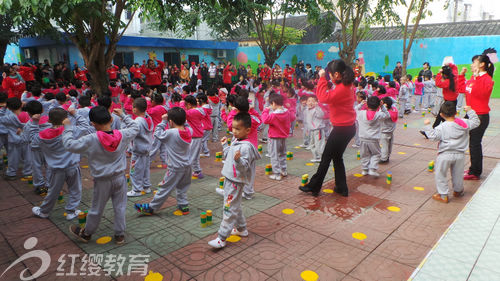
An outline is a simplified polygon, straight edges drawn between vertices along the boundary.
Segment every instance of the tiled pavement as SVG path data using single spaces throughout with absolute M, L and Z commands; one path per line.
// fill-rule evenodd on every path
M 97 245 L 96 238 L 113 235 L 113 213 L 110 201 L 99 229 L 89 244 L 78 243 L 68 236 L 68 223 L 63 216 L 65 204 L 57 204 L 49 220 L 33 218 L 30 207 L 40 203 L 41 197 L 34 194 L 31 186 L 22 181 L 6 182 L 0 179 L 0 249 L 3 253 L 0 257 L 0 280 L 18 280 L 20 272 L 26 269 L 25 276 L 33 275 L 42 265 L 39 259 L 33 258 L 23 260 L 4 272 L 18 258 L 31 250 L 43 250 L 51 256 L 50 266 L 35 280 L 145 280 L 138 273 L 126 274 L 129 267 L 134 268 L 129 255 L 149 255 L 148 269 L 151 273 L 146 280 L 154 280 L 161 275 L 164 280 L 299 280 L 308 279 L 303 271 L 314 271 L 321 280 L 407 280 L 483 182 L 465 182 L 466 195 L 445 205 L 429 199 L 435 190 L 433 174 L 427 171 L 428 162 L 436 157 L 436 144 L 423 139 L 418 132 L 424 120 L 418 113 L 398 122 L 393 153 L 389 164 L 380 166 L 379 172 L 383 175 L 390 170 L 393 174 L 392 184 L 387 184 L 384 178 L 358 177 L 361 170 L 356 155 L 357 150 L 349 146 L 344 156 L 348 173 L 350 195 L 347 199 L 327 192 L 334 188 L 333 171 L 329 171 L 322 195 L 316 199 L 297 190 L 302 173 L 313 174 L 318 165 L 305 165 L 311 157 L 310 152 L 294 147 L 300 143 L 299 137 L 288 139 L 289 150 L 294 152 L 294 159 L 288 162 L 289 177 L 280 182 L 271 181 L 264 174 L 264 166 L 270 161 L 265 156 L 258 164 L 254 199 L 243 203 L 250 235 L 218 251 L 211 250 L 206 242 L 215 237 L 222 211 L 222 198 L 215 194 L 222 165 L 212 157 L 201 160 L 206 178 L 193 181 L 188 194 L 192 211 L 188 216 L 174 216 L 176 201 L 170 197 L 156 217 L 139 217 L 132 207 L 135 202 L 148 202 L 152 195 L 132 199 L 128 201 L 126 244 L 119 247 L 112 242 Z M 495 166 L 500 156 L 500 140 L 500 111 L 492 111 L 492 119 L 484 140 L 485 168 L 484 179 Z M 94 265 L 90 267 L 84 254 L 103 255 L 99 264 L 107 269 L 115 257 L 122 263 L 123 274 L 116 271 L 120 266 L 113 267 L 110 277 Z M 84 189 L 81 210 L 87 210 L 91 204 L 92 182 L 88 168 L 82 167 Z M 470 263 L 473 258 L 466 255 L 468 249 L 476 249 L 474 243 L 462 239 L 452 245 L 461 262 Z M 199 224 L 199 213 L 208 209 L 213 210 L 214 224 L 203 229 Z M 500 280 L 500 274 L 494 266 L 483 263 L 475 269 L 476 274 L 495 274 Z M 154 164 L 152 168 L 152 183 L 161 182 L 164 172 Z M 484 254 L 492 255 L 496 252 L 494 229 L 487 242 L 492 244 L 490 252 L 482 250 Z M 36 237 L 38 244 L 32 249 L 26 242 L 29 237 Z M 442 255 L 448 257 L 451 245 L 443 244 Z M 418 280 L 438 280 L 425 278 L 426 263 Z M 212 154 L 220 149 L 219 145 L 210 143 Z M 500 100 L 493 100 L 492 108 L 500 106 Z M 481 222 L 490 223 L 489 216 L 481 217 Z M 293 209 L 292 215 L 283 213 L 283 209 Z M 477 235 L 485 234 L 476 225 Z M 474 200 L 481 203 L 484 197 L 478 196 Z M 409 129 L 402 129 L 405 121 Z M 127 259 L 121 261 L 120 254 Z M 460 260 L 458 255 L 467 256 Z

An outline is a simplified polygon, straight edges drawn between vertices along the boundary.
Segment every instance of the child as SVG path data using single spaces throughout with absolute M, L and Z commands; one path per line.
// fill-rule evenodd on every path
M 426 118 L 424 130 L 429 139 L 439 141 L 438 150 L 438 154 L 435 165 L 435 177 L 437 193 L 433 195 L 433 199 L 444 203 L 448 203 L 448 193 L 449 189 L 448 185 L 447 172 L 449 169 L 451 172 L 451 178 L 454 192 L 453 197 L 460 197 L 464 195 L 463 176 L 465 156 L 465 152 L 469 146 L 469 131 L 478 127 L 480 123 L 480 121 L 475 111 L 470 108 L 470 106 L 465 106 L 464 109 L 467 113 L 468 119 L 463 119 L 455 118 L 456 112 L 456 106 L 454 102 L 450 101 L 445 101 L 441 107 L 440 111 L 440 115 L 445 121 L 433 129 L 430 125 L 430 120 Z
M 0 151 L 3 147 L 7 152 L 8 150 L 8 133 L 7 128 L 2 124 L 4 123 L 0 122 Z M 0 117 L 3 117 L 2 112 L 5 113 L 6 101 L 8 97 L 7 93 L 5 92 L 0 91 Z M 0 170 L 3 169 L 3 168 L 4 160 L 0 161 Z
M 77 111 L 77 114 L 81 115 L 84 118 L 90 123 L 89 116 L 89 112 L 91 108 L 91 99 L 90 97 L 86 95 L 82 95 L 78 100 L 80 102 L 78 102 L 80 107 Z
M 46 162 L 40 147 L 39 140 L 36 136 L 40 129 L 44 130 L 52 126 L 48 122 L 48 116 L 44 116 L 40 117 L 43 111 L 43 107 L 41 103 L 36 100 L 30 100 L 24 108 L 28 113 L 31 119 L 25 124 L 22 134 L 23 138 L 29 143 L 32 157 L 32 169 L 33 185 L 35 189 L 35 193 L 38 194 L 47 193 L 47 189 L 48 183 L 43 173 L 44 168 L 47 172 Z M 33 116 L 40 118 L 36 120 L 32 119 L 34 117 Z M 48 174 L 46 178 L 50 178 Z
M 377 177 L 380 175 L 377 172 L 379 160 L 380 160 L 380 146 L 379 142 L 381 137 L 381 123 L 383 119 L 388 117 L 388 113 L 386 108 L 378 97 L 372 96 L 366 100 L 367 109 L 362 108 L 365 102 L 361 103 L 356 107 L 357 119 L 359 125 L 360 149 L 360 153 L 362 165 L 362 175 L 369 175 Z
M 416 112 L 419 112 L 422 102 L 423 89 L 424 85 L 422 82 L 422 78 L 420 75 L 415 82 L 414 87 L 415 85 L 415 100 L 414 107 Z
M 190 157 L 193 173 L 193 177 L 201 179 L 203 178 L 202 170 L 200 164 L 200 155 L 203 133 L 204 133 L 203 122 L 204 116 L 206 115 L 205 111 L 201 108 L 197 108 L 197 99 L 193 96 L 189 95 L 184 99 L 186 108 L 186 118 L 189 125 L 193 130 L 190 152 L 191 156 Z
M 219 229 L 217 238 L 208 242 L 211 247 L 217 248 L 221 248 L 225 247 L 227 238 L 231 235 L 248 236 L 248 232 L 246 228 L 246 223 L 241 206 L 241 201 L 243 189 L 245 184 L 249 184 L 252 176 L 255 172 L 255 161 L 261 158 L 257 150 L 247 139 L 251 129 L 252 123 L 249 113 L 240 112 L 234 116 L 232 124 L 232 129 L 234 140 L 230 146 L 227 145 L 227 137 L 222 138 L 221 142 L 223 147 L 224 155 L 226 159 L 222 170 L 222 174 L 225 178 L 224 185 L 224 200 L 223 219 Z
M 89 126 L 82 117 L 76 114 L 76 110 L 72 108 L 67 112 L 61 108 L 54 108 L 49 113 L 49 119 L 50 127 L 40 131 L 39 127 L 31 131 L 32 139 L 36 139 L 39 142 L 40 148 L 47 163 L 47 174 L 50 174 L 49 179 L 50 182 L 48 192 L 40 206 L 33 207 L 32 211 L 35 216 L 42 218 L 47 218 L 52 210 L 58 198 L 65 183 L 67 184 L 69 194 L 66 205 L 66 219 L 71 220 L 77 217 L 80 212 L 77 208 L 80 203 L 82 187 L 80 169 L 79 165 L 80 159 L 79 155 L 67 150 L 63 143 L 63 133 L 65 129 L 64 125 L 72 123 L 68 119 L 68 112 L 72 118 L 76 118 L 74 122 L 79 129 L 78 131 L 84 134 L 89 133 Z M 38 114 L 32 116 L 34 126 L 39 125 L 40 115 Z
M 401 79 L 401 83 L 398 100 L 399 102 L 399 118 L 403 118 L 403 115 L 406 111 L 406 105 L 411 94 L 410 89 L 407 82 L 407 79 L 404 75 Z
M 262 114 L 263 123 L 269 125 L 269 136 L 270 140 L 268 148 L 271 160 L 273 173 L 270 178 L 278 181 L 287 176 L 286 151 L 286 139 L 289 135 L 290 126 L 295 117 L 292 112 L 283 107 L 283 95 L 272 93 L 269 98 L 270 107 L 267 107 Z
M 424 83 L 423 81 L 424 86 L 423 91 L 423 102 L 422 100 L 423 108 L 426 110 L 430 108 L 434 105 L 434 101 L 436 96 L 437 91 L 435 83 L 432 79 L 432 75 L 426 75 L 424 78 Z
M 159 94 L 160 93 L 156 93 L 152 95 L 151 105 L 147 112 L 151 117 L 154 127 L 153 131 L 162 120 L 162 116 L 167 113 L 167 105 L 163 105 L 164 101 L 163 95 Z M 161 143 L 158 139 L 154 138 L 151 150 L 149 154 L 151 163 L 153 162 L 158 152 L 160 153 L 160 157 L 162 164 L 162 168 L 166 168 L 166 149 L 165 145 Z M 163 87 L 164 85 L 159 86 Z
M 114 228 L 115 234 L 114 238 L 116 244 L 123 244 L 125 241 L 124 237 L 126 224 L 125 220 L 127 201 L 127 184 L 125 175 L 126 163 L 126 157 L 125 153 L 129 144 L 136 136 L 139 131 L 138 123 L 134 122 L 129 116 L 124 115 L 121 109 L 115 109 L 114 112 L 121 118 L 125 128 L 120 130 L 111 130 L 112 119 L 108 109 L 100 106 L 91 109 L 89 113 L 89 118 L 93 126 L 97 132 L 78 138 L 75 135 L 73 128 L 67 120 L 64 121 L 65 129 L 62 136 L 64 148 L 74 153 L 79 153 L 85 155 L 89 162 L 90 171 L 94 181 L 92 204 L 87 216 L 86 221 L 85 228 L 81 228 L 77 225 L 71 225 L 69 229 L 71 234 L 81 241 L 87 243 L 98 228 L 101 219 L 107 202 L 110 198 L 112 199 L 114 214 Z
M 324 148 L 325 142 L 325 138 L 323 134 L 324 123 L 323 121 L 324 111 L 318 105 L 318 100 L 316 96 L 309 96 L 307 102 L 308 107 L 304 114 L 304 123 L 308 130 L 310 135 L 310 146 L 313 157 L 310 161 L 314 163 L 318 163 L 321 162 L 321 156 Z
M 287 97 L 285 101 L 284 100 L 285 106 L 285 108 L 289 110 L 295 116 L 296 116 L 297 108 L 297 96 L 294 89 L 291 87 L 286 87 L 285 90 Z M 294 132 L 296 121 L 294 120 L 291 125 L 289 137 L 292 137 Z
M 398 117 L 398 113 L 397 109 L 393 104 L 393 99 L 390 97 L 386 97 L 382 99 L 382 100 L 385 105 L 388 112 L 390 116 L 386 116 L 382 121 L 381 136 L 380 140 L 381 148 L 381 152 L 380 163 L 388 163 L 392 151 L 393 141 L 394 135 L 393 135 L 396 125 Z
M 145 194 L 151 193 L 150 172 L 150 158 L 149 154 L 152 146 L 153 122 L 150 116 L 146 113 L 147 107 L 147 101 L 143 98 L 136 98 L 133 103 L 133 113 L 136 117 L 135 122 L 138 124 L 139 132 L 133 141 L 131 162 L 130 167 L 130 181 L 133 189 L 127 193 L 127 196 L 132 197 L 136 197 Z
M 208 102 L 212 109 L 212 113 L 210 114 L 211 122 L 212 126 L 211 135 L 212 142 L 216 142 L 218 138 L 219 117 L 220 113 L 220 100 L 218 96 L 217 98 L 217 89 L 215 88 L 210 88 L 207 92 L 208 98 Z
M 297 120 L 303 124 L 302 128 L 303 134 L 303 143 L 298 147 L 304 148 L 309 147 L 309 132 L 304 123 L 304 114 L 307 109 L 307 101 L 309 97 L 309 95 L 301 95 L 299 99 L 300 104 L 298 106 Z
M 110 97 L 106 95 L 101 95 L 101 96 L 97 98 L 97 104 L 106 108 L 107 108 L 111 115 L 112 119 L 111 129 L 114 130 L 120 130 L 121 128 L 121 122 L 119 116 L 113 113 L 112 105 L 112 101 Z
M 361 104 L 365 101 L 367 97 L 366 92 L 362 91 L 361 92 L 357 92 L 356 95 L 357 99 L 354 107 L 355 109 L 357 105 Z M 355 121 L 356 129 L 356 133 L 354 138 L 355 140 L 353 145 L 351 146 L 354 148 L 358 148 L 360 147 L 359 130 L 359 125 L 357 120 Z
M 201 93 L 197 95 L 197 99 L 200 106 L 204 111 L 205 114 L 203 120 L 203 128 L 204 130 L 202 140 L 201 148 L 201 152 L 200 156 L 205 157 L 209 157 L 210 155 L 210 151 L 208 147 L 208 140 L 211 132 L 213 128 L 211 119 L 212 109 L 210 105 L 208 103 L 208 99 L 206 95 L 202 93 Z
M 6 108 L 0 109 L 0 123 L 6 128 L 8 136 L 7 138 L 8 142 L 8 149 L 7 151 L 9 164 L 5 176 L 5 180 L 15 180 L 16 178 L 17 170 L 21 160 L 23 163 L 23 176 L 26 177 L 30 176 L 32 172 L 32 156 L 30 151 L 28 148 L 28 141 L 20 136 L 25 123 L 28 121 L 29 117 L 27 113 L 21 111 L 22 104 L 20 99 L 16 97 L 6 99 Z
M 167 112 L 169 113 L 162 116 L 163 121 L 156 127 L 154 135 L 167 149 L 167 169 L 163 180 L 159 185 L 159 189 L 150 203 L 140 204 L 135 204 L 135 209 L 145 215 L 150 215 L 159 210 L 167 199 L 170 194 L 175 188 L 178 207 L 181 212 L 185 215 L 189 214 L 189 210 L 187 196 L 187 192 L 191 183 L 191 167 L 190 154 L 192 135 L 192 129 L 184 126 L 186 119 L 186 113 L 181 107 L 174 107 Z M 168 125 L 169 129 L 165 129 Z

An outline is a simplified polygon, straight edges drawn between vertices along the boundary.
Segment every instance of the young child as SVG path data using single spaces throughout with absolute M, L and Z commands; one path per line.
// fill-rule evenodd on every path
M 366 100 L 367 109 L 363 109 L 364 102 L 360 104 L 356 107 L 357 119 L 359 125 L 360 149 L 360 153 L 362 165 L 362 175 L 370 175 L 376 177 L 380 176 L 377 172 L 381 152 L 379 143 L 381 136 L 381 123 L 383 119 L 388 117 L 388 113 L 386 108 L 378 97 L 372 96 Z
M 136 98 L 133 103 L 133 114 L 138 117 L 134 120 L 138 125 L 139 132 L 133 141 L 131 162 L 130 167 L 130 181 L 133 188 L 127 194 L 127 196 L 132 197 L 140 196 L 142 195 L 151 193 L 150 172 L 150 158 L 149 154 L 152 146 L 153 122 L 150 116 L 146 113 L 147 107 L 147 101 L 143 98 Z
M 381 150 L 380 163 L 388 163 L 392 150 L 394 135 L 394 130 L 396 129 L 396 125 L 398 117 L 398 112 L 397 108 L 393 104 L 393 99 L 390 97 L 386 97 L 382 99 L 382 100 L 390 116 L 386 116 L 382 121 L 381 136 L 380 140 Z
M 7 153 L 8 150 L 8 133 L 7 128 L 2 124 L 4 123 L 0 122 L 0 151 L 3 147 Z M 4 117 L 1 115 L 5 113 L 6 103 L 8 96 L 6 92 L 4 92 L 0 91 L 0 117 Z M 4 160 L 0 161 L 0 169 L 3 169 L 4 161 L 2 161 Z
M 354 106 L 355 109 L 356 107 L 356 106 L 364 102 L 364 100 L 365 102 L 367 97 L 366 92 L 362 91 L 356 93 L 356 102 Z M 356 129 L 356 133 L 354 139 L 355 140 L 353 145 L 351 146 L 354 148 L 358 148 L 360 147 L 359 130 L 359 125 L 357 120 L 355 121 Z
M 85 228 L 80 228 L 79 225 L 71 225 L 69 229 L 71 234 L 81 241 L 87 243 L 98 228 L 101 219 L 107 202 L 111 197 L 114 211 L 114 230 L 115 234 L 114 238 L 116 244 L 123 244 L 125 241 L 127 194 L 127 183 L 125 175 L 126 163 L 126 157 L 125 153 L 129 144 L 136 136 L 139 131 L 138 123 L 134 122 L 129 116 L 124 115 L 121 109 L 115 109 L 114 112 L 121 118 L 125 128 L 120 130 L 111 130 L 112 119 L 111 115 L 107 109 L 100 106 L 91 109 L 89 113 L 90 122 L 97 132 L 78 138 L 75 134 L 73 128 L 68 120 L 63 121 L 65 128 L 62 136 L 64 148 L 71 152 L 85 155 L 89 162 L 90 171 L 94 181 L 92 204 L 87 216 L 86 221 Z
M 424 78 L 424 83 L 423 81 L 424 87 L 423 94 L 423 102 L 422 100 L 423 108 L 426 110 L 432 107 L 433 107 L 435 98 L 436 97 L 437 89 L 435 83 L 432 79 L 432 75 L 426 75 Z
M 289 110 L 295 117 L 297 113 L 297 96 L 294 89 L 291 87 L 285 87 L 286 98 L 284 102 L 285 108 Z M 294 120 L 291 125 L 289 137 L 292 137 L 294 132 L 296 121 Z
M 307 101 L 309 97 L 309 95 L 303 95 L 299 97 L 299 102 L 297 116 L 297 121 L 299 121 L 303 126 L 302 125 L 303 139 L 303 143 L 299 145 L 302 149 L 303 148 L 309 147 L 309 132 L 304 122 L 304 114 L 307 109 Z
M 411 92 L 407 82 L 407 79 L 404 75 L 401 79 L 401 83 L 398 100 L 399 102 L 399 118 L 403 118 L 403 115 L 406 111 L 406 105 L 410 96 Z
M 150 215 L 159 210 L 167 199 L 171 192 L 175 189 L 178 207 L 181 212 L 185 215 L 189 214 L 189 210 L 187 196 L 187 192 L 191 183 L 191 171 L 190 152 L 192 136 L 192 129 L 184 126 L 186 119 L 186 113 L 181 107 L 174 107 L 167 112 L 169 113 L 162 116 L 163 121 L 156 127 L 154 135 L 167 149 L 167 169 L 163 180 L 159 185 L 159 189 L 150 203 L 141 204 L 137 203 L 134 207 L 140 212 L 145 215 Z
M 90 97 L 86 95 L 82 95 L 78 100 L 79 100 L 79 104 L 80 108 L 77 109 L 77 114 L 81 115 L 84 118 L 90 123 L 89 116 L 89 112 L 91 108 L 91 99 Z
M 449 200 L 448 195 L 449 190 L 447 174 L 450 169 L 454 197 L 460 197 L 464 195 L 463 176 L 465 157 L 465 152 L 469 146 L 469 131 L 476 128 L 480 125 L 480 121 L 475 111 L 468 106 L 463 107 L 470 119 L 463 119 L 455 118 L 456 112 L 456 107 L 454 103 L 450 101 L 445 101 L 441 107 L 440 114 L 445 121 L 433 129 L 430 125 L 432 123 L 427 118 L 424 122 L 426 126 L 424 130 L 429 139 L 439 141 L 438 150 L 438 154 L 435 165 L 435 177 L 437 193 L 433 195 L 433 199 L 447 204 Z
M 289 135 L 290 126 L 295 117 L 292 112 L 283 107 L 283 95 L 272 93 L 269 98 L 270 107 L 267 107 L 262 114 L 263 123 L 269 125 L 269 135 L 270 141 L 268 146 L 273 172 L 273 174 L 269 177 L 274 180 L 280 181 L 282 178 L 287 176 L 286 151 L 287 151 L 286 144 L 286 139 Z
M 216 142 L 218 138 L 219 117 L 220 113 L 220 100 L 218 96 L 217 95 L 217 89 L 215 88 L 209 88 L 207 92 L 208 98 L 208 102 L 212 109 L 212 113 L 210 115 L 212 127 L 211 134 L 211 138 L 212 142 Z
M 203 120 L 203 127 L 204 131 L 202 139 L 201 149 L 201 153 L 200 156 L 205 157 L 209 157 L 210 155 L 210 151 L 208 147 L 208 140 L 211 132 L 213 128 L 211 119 L 212 109 L 210 105 L 208 103 L 208 99 L 206 95 L 201 93 L 197 95 L 198 104 L 199 104 L 202 109 L 203 109 L 205 114 Z
M 114 130 L 120 130 L 121 128 L 121 122 L 119 116 L 118 116 L 114 113 L 113 112 L 112 106 L 112 101 L 110 97 L 106 95 L 103 95 L 97 98 L 97 104 L 106 108 L 107 108 L 110 113 L 112 118 L 112 122 L 111 129 Z
M 21 133 L 25 123 L 30 119 L 27 113 L 22 111 L 22 104 L 20 99 L 16 97 L 6 99 L 6 108 L 0 109 L 0 123 L 6 128 L 8 136 L 8 147 L 7 152 L 9 161 L 7 170 L 5 174 L 5 180 L 15 180 L 17 177 L 17 171 L 21 160 L 23 164 L 23 176 L 28 178 L 32 173 L 32 157 L 31 152 L 28 147 L 28 140 L 22 137 Z
M 68 112 L 75 121 L 73 121 L 81 134 L 87 134 L 89 131 L 89 125 L 81 116 L 76 114 L 76 110 L 72 108 L 67 111 L 61 108 L 55 108 L 50 111 L 48 116 L 51 127 L 39 131 L 40 114 L 32 115 L 33 123 L 37 128 L 31 131 L 31 139 L 37 139 L 46 162 L 49 176 L 49 187 L 48 192 L 40 206 L 33 207 L 32 211 L 35 216 L 42 218 L 47 218 L 55 205 L 65 183 L 67 184 L 69 194 L 65 208 L 67 213 L 66 219 L 71 220 L 77 217 L 81 210 L 77 209 L 80 203 L 82 187 L 80 169 L 79 164 L 80 160 L 80 156 L 67 150 L 63 143 L 63 133 L 65 129 L 64 125 L 72 123 L 68 118 Z
M 200 154 L 203 134 L 204 130 L 203 125 L 203 120 L 205 115 L 205 111 L 201 108 L 197 108 L 197 99 L 193 96 L 189 95 L 184 99 L 186 108 L 186 118 L 189 125 L 193 130 L 190 152 L 190 159 L 192 167 L 193 173 L 193 177 L 201 179 L 203 178 L 202 170 L 200 164 Z
M 324 148 L 325 142 L 325 138 L 322 132 L 323 127 L 324 129 L 324 124 L 323 120 L 324 112 L 318 105 L 318 100 L 316 96 L 309 96 L 307 100 L 307 105 L 308 107 L 304 113 L 304 123 L 308 130 L 310 135 L 310 146 L 313 157 L 310 161 L 314 163 L 318 163 L 321 162 L 321 156 Z
M 223 218 L 219 229 L 217 238 L 208 242 L 211 247 L 218 248 L 222 248 L 226 246 L 226 239 L 231 235 L 248 236 L 245 219 L 241 205 L 242 196 L 244 185 L 249 184 L 252 176 L 255 172 L 255 161 L 261 158 L 257 150 L 247 139 L 251 129 L 252 123 L 250 115 L 244 112 L 240 112 L 234 116 L 232 124 L 232 129 L 234 140 L 231 146 L 227 146 L 227 137 L 222 138 L 221 142 L 223 147 L 224 155 L 226 159 L 222 170 L 222 174 L 225 178 L 224 183 L 224 193 Z
M 167 105 L 163 105 L 164 101 L 163 95 L 159 94 L 160 93 L 156 93 L 152 95 L 151 105 L 147 112 L 151 117 L 154 127 L 153 131 L 159 123 L 160 124 L 162 120 L 162 116 L 167 113 Z M 150 160 L 152 164 L 158 152 L 160 153 L 160 157 L 162 164 L 162 168 L 166 168 L 166 149 L 165 145 L 160 142 L 156 137 L 153 140 L 152 148 L 150 152 Z
M 418 112 L 420 111 L 421 103 L 422 105 L 423 93 L 423 89 L 424 85 L 422 81 L 422 77 L 418 77 L 414 84 L 415 88 L 415 96 L 414 94 L 415 101 L 414 103 L 415 111 Z

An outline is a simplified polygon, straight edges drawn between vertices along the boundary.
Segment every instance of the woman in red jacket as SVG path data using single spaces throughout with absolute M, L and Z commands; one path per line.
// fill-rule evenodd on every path
M 145 75 L 146 79 L 145 82 L 151 89 L 155 89 L 159 86 L 161 85 L 162 79 L 162 74 L 165 63 L 159 60 L 156 60 L 157 64 L 156 66 L 154 60 L 150 59 L 148 59 L 147 63 L 147 67 L 143 65 L 141 69 L 141 73 Z
M 232 62 L 228 62 L 227 66 L 224 68 L 223 73 L 223 83 L 225 88 L 230 92 L 232 87 L 232 76 L 238 75 L 237 74 L 235 67 L 230 63 Z
M 355 90 L 353 87 L 354 73 L 351 67 L 347 65 L 343 60 L 333 60 L 327 65 L 326 72 L 322 70 L 317 74 L 321 77 L 318 82 L 316 94 L 320 103 L 328 104 L 330 120 L 333 125 L 333 129 L 328 138 L 317 171 L 306 186 L 298 187 L 302 192 L 312 192 L 313 196 L 318 196 L 319 193 L 331 162 L 333 161 L 335 177 L 335 192 L 343 196 L 348 196 L 348 189 L 346 181 L 345 167 L 343 160 L 343 154 L 348 144 L 354 136 L 356 131 L 355 123 L 356 115 L 354 108 L 355 96 Z M 326 76 L 337 85 L 334 89 L 331 89 Z
M 74 75 L 75 79 L 79 80 L 83 82 L 88 81 L 87 77 L 86 75 L 88 71 L 86 69 L 82 70 L 81 71 L 80 67 L 76 67 Z
M 458 70 L 456 65 L 452 64 L 446 64 L 442 68 L 436 76 L 435 82 L 436 86 L 443 89 L 443 95 L 444 101 L 450 101 L 457 105 L 458 88 L 461 83 L 464 83 L 463 76 L 458 76 Z M 432 127 L 434 128 L 445 120 L 440 116 L 439 112 Z M 425 134 L 423 135 L 427 138 Z
M 25 91 L 26 87 L 25 83 L 21 76 L 16 70 L 15 68 L 11 66 L 11 67 L 7 68 L 5 72 L 6 73 L 1 74 L 3 75 L 2 88 L 7 91 L 8 95 L 9 98 L 14 97 L 22 98 L 21 97 L 22 93 Z
M 490 117 L 489 114 L 490 109 L 489 104 L 490 97 L 492 92 L 494 83 L 492 79 L 494 71 L 494 66 L 490 59 L 486 54 L 481 54 L 483 55 L 473 56 L 471 68 L 473 74 L 471 79 L 466 82 L 464 91 L 466 95 L 466 104 L 472 108 L 477 114 L 481 122 L 478 127 L 470 131 L 469 147 L 470 153 L 470 160 L 471 164 L 468 170 L 464 172 L 464 180 L 479 180 L 482 173 L 483 164 L 482 163 L 483 158 L 482 149 L 482 138 L 489 124 Z M 461 76 L 463 76 L 467 70 L 466 68 L 462 70 Z

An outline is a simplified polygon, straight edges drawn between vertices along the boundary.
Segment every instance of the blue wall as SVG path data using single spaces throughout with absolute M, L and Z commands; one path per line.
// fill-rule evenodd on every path
M 21 61 L 21 56 L 20 51 L 18 45 L 13 44 L 9 44 L 7 47 L 4 58 L 4 63 L 17 63 Z

